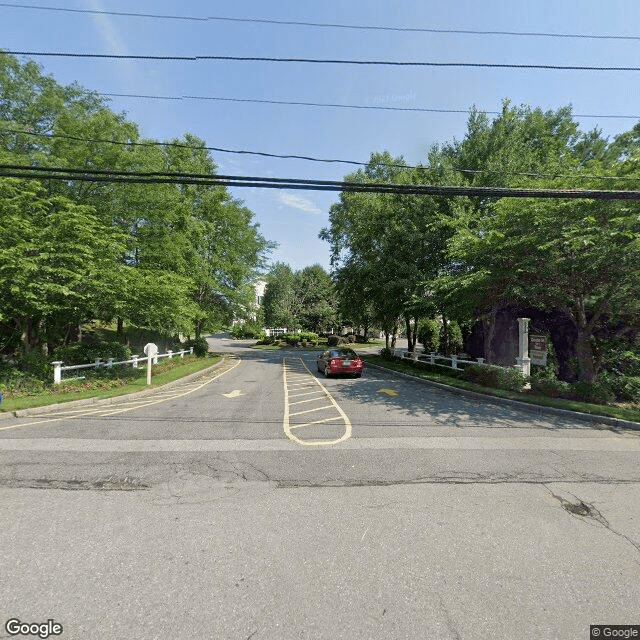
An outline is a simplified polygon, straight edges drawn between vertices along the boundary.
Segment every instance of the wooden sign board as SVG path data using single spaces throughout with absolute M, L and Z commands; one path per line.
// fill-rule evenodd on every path
M 547 364 L 547 354 L 548 350 L 547 341 L 548 339 L 546 335 L 535 335 L 529 334 L 529 356 L 532 364 L 535 364 L 543 366 Z

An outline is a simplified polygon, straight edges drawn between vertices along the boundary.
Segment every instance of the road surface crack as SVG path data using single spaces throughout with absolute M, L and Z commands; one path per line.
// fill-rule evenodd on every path
M 586 522 L 585 518 L 589 518 L 599 524 L 610 532 L 626 541 L 640 554 L 640 543 L 623 533 L 612 528 L 609 522 L 597 508 L 591 503 L 586 502 L 578 497 L 574 494 L 570 494 L 575 498 L 576 502 L 572 502 L 561 496 L 556 494 L 545 484 L 543 485 L 550 495 L 559 501 L 562 508 L 573 516 L 578 518 Z M 640 564 L 640 559 L 635 558 L 635 563 Z

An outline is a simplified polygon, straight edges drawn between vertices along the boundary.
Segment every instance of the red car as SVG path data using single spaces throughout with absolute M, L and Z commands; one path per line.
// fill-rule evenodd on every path
M 317 367 L 319 372 L 324 372 L 326 378 L 333 374 L 350 374 L 356 377 L 361 377 L 363 366 L 363 362 L 359 356 L 351 349 L 345 348 L 333 348 L 324 352 L 317 360 Z

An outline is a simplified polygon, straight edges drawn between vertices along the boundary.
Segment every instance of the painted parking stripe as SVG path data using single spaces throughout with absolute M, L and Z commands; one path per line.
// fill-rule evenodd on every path
M 313 446 L 328 446 L 343 442 L 351 437 L 352 428 L 350 420 L 326 388 L 313 374 L 307 367 L 302 358 L 288 362 L 285 356 L 283 363 L 284 407 L 283 429 L 287 438 L 300 445 Z M 292 431 L 305 427 L 335 423 L 339 421 L 343 422 L 344 428 L 341 436 L 331 440 L 311 440 L 298 437 Z M 321 412 L 333 414 L 315 420 L 299 422 L 292 422 L 291 418 L 299 416 L 316 414 Z M 290 411 L 295 404 L 322 402 L 321 406 L 299 411 Z M 292 397 L 316 396 L 315 397 L 291 402 Z M 303 391 L 310 388 L 315 388 L 315 391 Z M 329 400 L 329 405 L 325 402 Z

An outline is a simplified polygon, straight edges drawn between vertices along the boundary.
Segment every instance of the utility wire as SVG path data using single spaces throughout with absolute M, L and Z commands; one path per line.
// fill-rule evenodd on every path
M 64 134 L 38 133 L 30 131 L 13 129 L 0 129 L 0 133 L 4 132 L 16 135 L 26 135 L 51 139 L 66 139 L 84 143 L 97 144 L 111 144 L 121 146 L 154 147 L 171 147 L 195 150 L 205 150 L 231 154 L 252 155 L 282 159 L 294 159 L 324 163 L 339 163 L 360 166 L 369 166 L 370 162 L 322 158 L 289 154 L 278 154 L 246 150 L 234 150 L 223 148 L 207 146 L 196 146 L 175 142 L 149 141 L 145 142 L 121 141 L 98 138 L 86 138 Z M 587 174 L 545 174 L 533 172 L 500 172 L 500 176 L 518 176 L 553 179 L 557 178 L 568 179 L 629 180 L 623 176 L 599 176 Z M 431 167 L 422 165 L 390 164 L 389 167 L 425 171 L 432 171 Z M 496 170 L 476 170 L 451 167 L 452 170 L 473 175 L 479 174 L 496 173 Z
M 293 101 L 222 97 L 212 96 L 194 96 L 190 95 L 176 96 L 165 96 L 142 94 L 101 92 L 100 95 L 111 97 L 119 97 L 141 99 L 176 101 L 188 100 L 203 101 L 213 101 L 283 105 L 364 110 L 374 110 L 454 114 L 469 114 L 468 109 L 449 109 L 418 107 L 406 107 L 350 104 L 338 103 L 325 103 Z M 576 117 L 610 119 L 627 119 L 640 120 L 640 115 L 608 114 L 572 114 Z M 499 115 L 502 111 L 486 111 L 482 112 L 492 115 Z
M 40 6 L 0 2 L 0 6 L 14 8 L 88 14 L 108 15 L 157 19 L 203 22 L 218 21 L 248 23 L 340 29 L 421 33 L 475 35 L 561 38 L 608 40 L 626 40 L 635 41 L 640 40 L 640 36 L 631 36 L 608 34 L 583 34 L 548 32 L 533 32 L 486 30 L 431 28 L 411 27 L 398 27 L 379 25 L 361 25 L 337 23 L 332 23 L 254 18 L 237 18 L 221 16 L 187 16 L 95 10 Z
M 446 197 L 459 196 L 505 197 L 559 199 L 634 200 L 640 200 L 640 191 L 606 190 L 589 190 L 537 189 L 490 187 L 468 187 L 412 184 L 368 183 L 246 176 L 202 174 L 171 172 L 130 172 L 110 170 L 89 170 L 80 168 L 44 167 L 4 164 L 0 164 L 0 176 L 41 180 L 46 179 L 68 181 L 151 184 L 186 184 L 210 186 L 227 186 L 261 188 L 314 190 L 319 191 L 378 193 L 405 195 L 442 196 Z
M 30 56 L 35 57 L 62 57 L 84 59 L 104 59 L 158 61 L 187 61 L 192 62 L 215 61 L 297 63 L 343 65 L 376 66 L 426 67 L 439 68 L 484 68 L 553 70 L 568 71 L 604 71 L 635 72 L 640 71 L 640 67 L 634 66 L 612 66 L 566 65 L 512 63 L 447 62 L 407 61 L 332 59 L 302 58 L 282 58 L 278 57 L 203 55 L 189 56 L 151 55 L 87 53 L 4 50 L 5 54 Z

